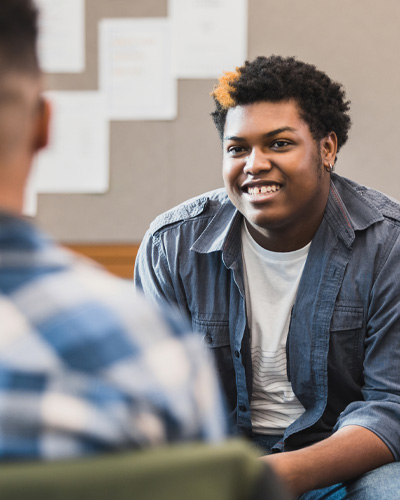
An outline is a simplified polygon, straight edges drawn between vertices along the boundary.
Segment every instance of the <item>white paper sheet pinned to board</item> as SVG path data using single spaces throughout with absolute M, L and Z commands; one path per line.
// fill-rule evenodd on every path
M 172 50 L 170 22 L 167 18 L 135 18 L 133 19 L 105 19 L 100 22 L 99 31 L 99 86 L 106 96 L 108 115 L 110 119 L 119 120 L 167 120 L 175 118 L 177 113 L 177 84 L 172 72 Z
M 172 23 L 174 66 L 175 76 L 179 78 L 215 78 L 220 76 L 223 71 L 232 71 L 237 65 L 242 65 L 247 57 L 247 41 L 248 7 L 247 0 L 168 0 L 168 12 Z
M 106 116 L 104 96 L 100 93 L 95 91 L 83 91 L 59 92 L 53 91 L 45 94 L 52 106 L 52 119 L 49 146 L 36 156 L 26 196 L 25 213 L 32 214 L 35 210 L 35 193 L 103 193 L 107 191 L 109 186 L 109 123 Z
M 38 46 L 40 63 L 43 71 L 51 73 L 66 73 L 82 72 L 85 67 L 85 5 L 84 0 L 36 0 L 40 12 L 39 25 L 39 37 Z

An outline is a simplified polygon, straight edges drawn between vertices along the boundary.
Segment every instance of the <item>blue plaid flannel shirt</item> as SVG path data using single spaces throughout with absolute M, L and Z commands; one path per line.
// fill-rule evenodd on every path
M 4 459 L 34 458 L 51 459 L 65 458 L 118 449 L 149 446 L 171 441 L 195 440 L 218 441 L 225 435 L 225 417 L 216 376 L 200 340 L 169 310 L 154 309 L 133 288 L 133 284 L 113 277 L 94 264 L 59 247 L 26 221 L 0 213 L 0 457 Z

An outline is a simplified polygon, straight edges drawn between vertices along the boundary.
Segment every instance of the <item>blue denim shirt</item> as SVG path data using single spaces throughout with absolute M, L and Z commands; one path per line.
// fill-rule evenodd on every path
M 287 429 L 277 448 L 283 450 L 296 449 L 325 438 L 341 427 L 353 424 L 368 428 L 383 440 L 396 458 L 400 458 L 400 205 L 380 193 L 333 174 L 330 192 L 323 220 L 312 241 L 292 313 L 287 342 L 287 368 L 293 389 L 306 411 Z M 240 232 L 242 216 L 231 203 L 223 188 L 193 199 L 159 216 L 151 225 L 140 248 L 135 269 L 135 281 L 147 296 L 157 301 L 162 299 L 177 305 L 182 314 L 191 318 L 193 328 L 203 332 L 205 342 L 214 352 L 217 366 L 235 426 L 239 432 L 251 435 L 251 362 L 248 331 L 246 320 Z

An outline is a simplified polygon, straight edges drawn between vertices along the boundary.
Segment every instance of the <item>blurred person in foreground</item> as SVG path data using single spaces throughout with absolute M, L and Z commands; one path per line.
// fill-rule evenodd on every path
M 225 188 L 201 195 L 160 216 L 150 225 L 136 261 L 135 281 L 152 300 L 166 300 L 178 306 L 214 352 L 236 432 L 245 434 L 268 454 L 262 459 L 271 465 L 294 494 L 304 499 L 398 499 L 400 494 L 400 367 L 400 205 L 386 196 L 333 173 L 338 151 L 346 142 L 350 126 L 349 105 L 343 88 L 314 66 L 290 57 L 258 57 L 222 77 L 214 90 L 215 110 L 212 114 L 223 146 L 223 175 Z
M 166 442 L 194 440 L 219 441 L 225 434 L 224 416 L 217 381 L 198 336 L 168 310 L 151 306 L 135 291 L 133 285 L 113 277 L 89 261 L 81 259 L 57 246 L 21 216 L 25 185 L 35 153 L 47 144 L 49 105 L 41 95 L 42 79 L 36 52 L 37 28 L 37 10 L 30 0 L 2 0 L 0 4 L 0 459 L 60 459 L 107 451 L 151 446 Z

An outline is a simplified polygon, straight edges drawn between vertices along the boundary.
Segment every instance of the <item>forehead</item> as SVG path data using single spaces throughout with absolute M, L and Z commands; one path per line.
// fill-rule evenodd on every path
M 245 105 L 240 105 L 228 110 L 224 130 L 224 136 L 236 136 L 242 133 L 259 133 L 263 134 L 283 128 L 289 127 L 301 132 L 309 131 L 309 127 L 300 116 L 299 107 L 295 101 L 289 100 L 290 101 L 268 102 L 263 101 Z

